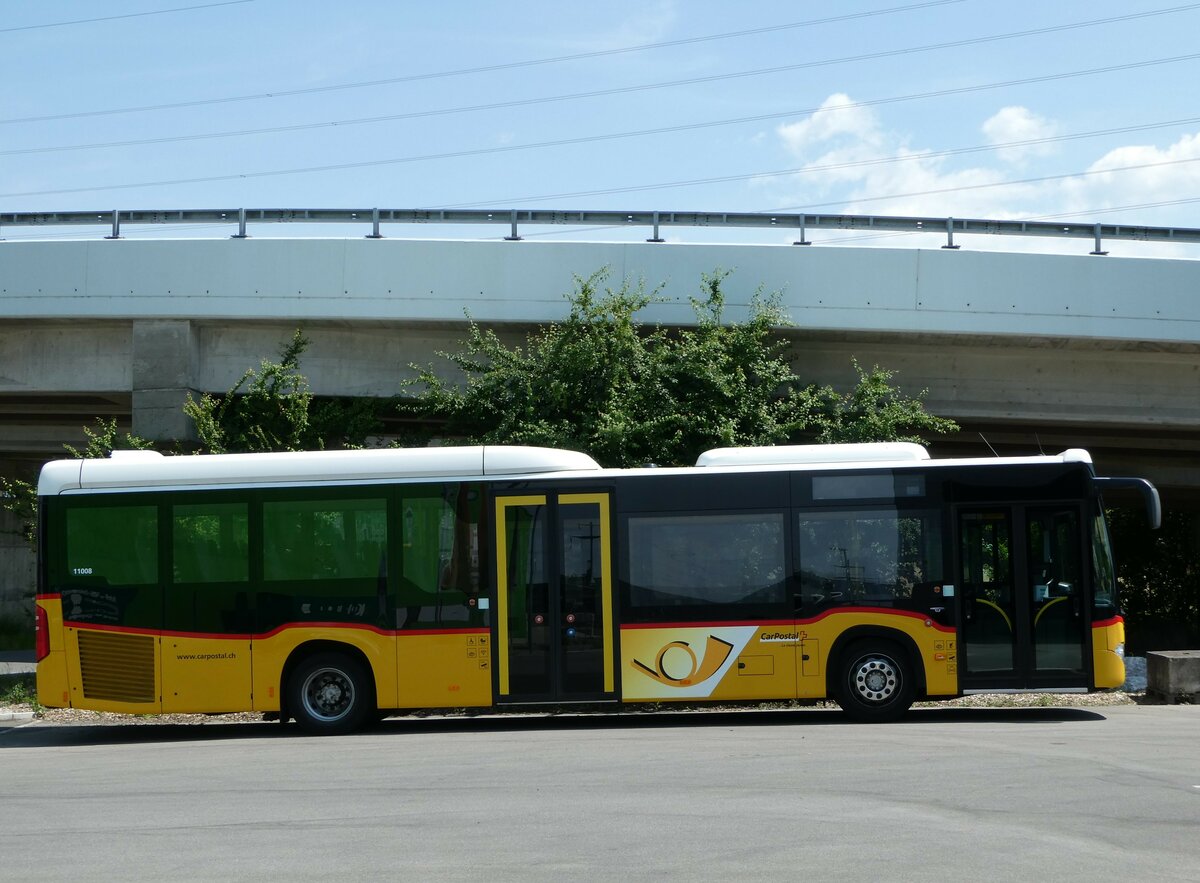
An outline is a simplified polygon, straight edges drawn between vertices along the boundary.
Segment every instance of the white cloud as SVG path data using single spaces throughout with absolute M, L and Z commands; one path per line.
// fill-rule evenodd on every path
M 885 129 L 873 109 L 855 105 L 850 96 L 838 92 L 825 100 L 820 109 L 804 120 L 780 126 L 776 131 L 786 151 L 804 161 L 804 172 L 770 185 L 787 203 L 828 202 L 836 191 L 845 204 L 825 208 L 852 213 L 899 214 L 940 214 L 951 204 L 943 195 L 930 192 L 994 182 L 1001 175 L 995 170 L 970 168 L 947 172 L 945 160 L 908 147 L 906 137 Z M 872 196 L 917 193 L 925 195 L 875 202 Z M 896 162 L 872 162 L 893 157 L 905 158 Z M 969 203 L 959 195 L 955 203 L 959 207 Z M 958 208 L 959 216 L 966 216 L 964 209 Z
M 981 129 L 989 144 L 998 145 L 1048 138 L 1059 134 L 1057 125 L 1021 106 L 1007 106 L 982 123 Z M 1055 145 L 1051 144 L 1031 144 L 999 148 L 996 153 L 1003 161 L 1018 165 L 1022 164 L 1029 158 L 1053 153 Z
M 1200 132 L 1185 134 L 1164 149 L 1151 145 L 1131 145 L 1111 150 L 1087 167 L 1090 174 L 1066 180 L 1060 187 L 1059 197 L 1066 211 L 1074 211 L 1171 201 L 1191 197 L 1200 197 Z M 1194 205 L 1187 213 L 1194 217 L 1196 209 Z
M 879 138 L 879 124 L 874 112 L 869 108 L 855 106 L 851 98 L 843 93 L 836 93 L 827 98 L 818 110 L 805 120 L 779 126 L 777 131 L 787 149 L 802 159 L 813 146 L 833 139 L 844 138 L 853 138 L 861 142 L 872 143 Z
M 854 107 L 851 97 L 840 93 L 829 96 L 817 113 L 776 129 L 781 148 L 804 162 L 800 174 L 758 182 L 758 190 L 770 196 L 772 208 L 836 213 L 1006 219 L 1058 218 L 1113 223 L 1195 226 L 1196 205 L 1103 213 L 1104 209 L 1200 197 L 1200 132 L 1185 134 L 1168 146 L 1128 146 L 1089 156 L 1087 142 L 1072 142 L 1076 159 L 1067 166 L 1093 173 L 1056 177 L 1063 165 L 1025 167 L 1045 157 L 1052 145 L 1036 145 L 967 155 L 939 157 L 928 154 L 944 145 L 915 149 L 910 134 L 888 130 L 871 108 Z M 989 145 L 1055 136 L 1060 130 L 1056 123 L 1019 106 L 1001 108 L 980 125 Z M 1087 245 L 1077 240 L 1049 240 L 1006 237 L 971 237 L 962 244 L 981 249 L 1078 252 Z M 1104 246 L 1128 254 L 1160 253 L 1160 247 L 1112 243 Z M 1053 180 L 1005 183 L 1045 177 Z M 901 161 L 870 162 L 900 156 Z M 883 239 L 874 245 L 899 244 Z M 1192 247 L 1188 256 L 1200 257 Z

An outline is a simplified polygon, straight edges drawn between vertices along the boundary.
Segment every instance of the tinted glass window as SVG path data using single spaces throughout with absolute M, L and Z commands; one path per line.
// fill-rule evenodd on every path
M 67 556 L 65 576 L 68 582 L 92 585 L 149 585 L 158 581 L 158 510 L 156 506 L 127 506 L 79 507 L 66 511 Z
M 398 628 L 435 627 L 440 624 L 486 624 L 485 613 L 478 607 L 481 592 L 480 523 L 483 507 L 483 496 L 477 484 L 450 484 L 433 488 L 405 489 L 401 502 L 399 523 L 400 567 L 399 594 L 397 608 Z
M 377 577 L 385 566 L 387 523 L 386 501 L 382 499 L 343 499 L 339 500 L 295 500 L 265 502 L 263 508 L 264 580 L 296 581 Z
M 782 603 L 785 589 L 785 531 L 783 513 L 726 514 L 635 517 L 628 518 L 629 584 L 630 602 L 637 607 L 683 607 L 699 605 L 755 605 Z
M 248 548 L 248 522 L 247 505 L 243 503 L 218 503 L 220 504 L 178 505 L 172 508 L 173 575 L 175 583 L 246 582 L 249 577 Z
M 942 556 L 939 523 L 931 514 L 897 512 L 893 509 L 845 512 L 803 513 L 798 520 L 798 564 L 803 608 L 810 614 L 831 607 L 853 604 L 911 607 L 925 610 L 934 592 L 941 592 Z
M 1094 610 L 1097 618 L 1107 618 L 1116 611 L 1116 577 L 1110 540 L 1103 514 L 1097 513 L 1091 521 L 1094 591 Z

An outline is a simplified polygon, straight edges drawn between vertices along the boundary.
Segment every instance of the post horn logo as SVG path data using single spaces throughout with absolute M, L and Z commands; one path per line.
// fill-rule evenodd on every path
M 631 664 L 639 671 L 662 684 L 675 687 L 684 687 L 701 683 L 714 675 L 723 666 L 733 649 L 734 645 L 711 634 L 707 637 L 703 658 L 698 660 L 695 652 L 686 641 L 678 640 L 667 643 L 659 650 L 653 668 L 636 659 Z M 690 662 L 690 666 L 685 662 L 681 665 L 679 661 L 681 656 Z M 686 673 L 680 673 L 686 667 Z

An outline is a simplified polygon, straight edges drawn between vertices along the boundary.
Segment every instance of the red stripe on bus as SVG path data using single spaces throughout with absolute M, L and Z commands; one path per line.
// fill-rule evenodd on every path
M 35 600 L 61 600 L 61 593 L 39 593 L 35 595 Z
M 936 622 L 927 614 L 915 611 L 910 611 L 891 608 L 871 607 L 839 608 L 826 611 L 815 617 L 796 620 L 797 625 L 805 625 L 814 623 L 834 615 L 865 613 L 888 616 L 901 616 L 918 619 L 939 631 L 952 634 L 956 631 L 955 627 L 941 624 Z
M 621 624 L 621 630 L 631 629 L 706 628 L 748 626 L 762 627 L 804 625 L 810 625 L 831 616 L 850 614 L 873 614 L 887 616 L 902 616 L 919 619 L 940 631 L 952 634 L 957 630 L 953 627 L 934 622 L 928 616 L 918 612 L 876 607 L 850 607 L 825 611 L 815 617 L 786 620 L 716 621 L 653 623 Z
M 252 636 L 248 634 L 238 633 L 209 633 L 178 631 L 168 631 L 150 632 L 165 638 L 208 639 L 217 640 L 251 640 Z
M 284 631 L 298 628 L 321 629 L 352 629 L 369 631 L 382 636 L 389 636 L 389 632 L 374 626 L 363 624 L 318 621 L 320 622 L 302 622 L 286 623 L 272 629 L 267 632 L 253 635 L 253 640 L 260 640 L 273 637 Z
M 183 638 L 225 640 L 249 640 L 253 637 L 249 634 L 205 633 L 161 630 L 145 628 L 107 625 L 103 624 L 87 623 L 65 620 L 63 624 L 64 627 L 88 630 L 171 638 Z
M 477 627 L 428 629 L 388 630 L 365 624 L 330 622 L 309 622 L 287 623 L 261 634 L 243 633 L 216 633 L 164 630 L 64 621 L 64 627 L 91 630 L 176 638 L 222 640 L 264 640 L 291 629 L 356 629 L 370 631 L 385 637 L 399 637 L 423 635 L 447 635 L 460 634 L 490 635 L 490 629 Z
M 643 623 L 621 624 L 621 630 L 661 629 L 666 628 L 706 628 L 751 626 L 755 627 L 784 626 L 791 626 L 795 620 L 748 620 L 712 621 L 661 623 Z
M 1103 620 L 1092 622 L 1092 628 L 1101 628 L 1110 627 L 1124 622 L 1123 617 L 1119 615 Z
M 63 627 L 97 631 L 157 636 L 161 635 L 161 630 L 89 623 L 83 623 L 64 619 Z
M 290 629 L 318 629 L 322 628 L 339 629 L 349 628 L 370 631 L 385 637 L 400 637 L 418 635 L 490 634 L 490 629 L 485 627 L 446 628 L 430 629 L 383 629 L 370 625 L 364 624 L 333 622 L 295 622 L 281 625 L 267 632 L 252 636 L 256 641 L 271 637 Z

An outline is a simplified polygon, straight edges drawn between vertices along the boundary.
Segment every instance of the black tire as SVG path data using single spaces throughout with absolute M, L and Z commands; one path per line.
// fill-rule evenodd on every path
M 292 670 L 287 683 L 287 712 L 306 733 L 317 735 L 332 735 L 348 733 L 360 729 L 375 711 L 373 682 L 369 672 L 364 665 L 350 656 L 334 652 L 322 652 L 303 660 Z
M 900 720 L 911 705 L 916 693 L 916 682 L 910 655 L 895 643 L 880 639 L 869 639 L 853 643 L 841 653 L 835 684 L 835 698 L 848 717 L 859 722 L 887 722 Z

